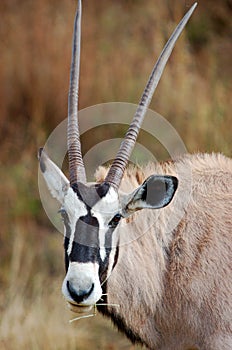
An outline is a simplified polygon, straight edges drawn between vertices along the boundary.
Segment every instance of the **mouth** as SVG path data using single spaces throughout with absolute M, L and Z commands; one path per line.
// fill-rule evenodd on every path
M 93 307 L 93 305 L 82 305 L 73 303 L 69 301 L 67 301 L 68 308 L 71 309 L 69 310 L 75 313 L 85 313 L 90 311 Z

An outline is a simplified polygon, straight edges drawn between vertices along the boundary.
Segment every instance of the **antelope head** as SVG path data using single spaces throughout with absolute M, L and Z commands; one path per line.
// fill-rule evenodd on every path
M 126 167 L 137 138 L 143 119 L 167 61 L 178 38 L 196 6 L 196 4 L 188 11 L 174 31 L 163 50 L 152 71 L 131 124 L 103 183 L 87 183 L 85 169 L 82 157 L 78 121 L 78 99 L 81 27 L 81 1 L 79 0 L 74 26 L 68 107 L 68 124 L 67 133 L 70 180 L 68 180 L 59 168 L 49 158 L 41 148 L 39 155 L 40 167 L 48 188 L 53 196 L 58 200 L 61 206 L 60 212 L 64 223 L 64 240 L 66 275 L 63 283 L 62 290 L 64 296 L 73 311 L 85 311 L 95 305 L 102 295 L 102 286 L 114 267 L 117 260 L 119 239 L 117 232 L 121 221 L 126 217 L 143 208 L 158 209 L 168 205 L 174 196 L 178 183 L 177 178 L 172 176 L 161 176 L 153 175 L 146 179 L 143 184 L 132 193 L 124 194 L 119 191 L 120 184 Z

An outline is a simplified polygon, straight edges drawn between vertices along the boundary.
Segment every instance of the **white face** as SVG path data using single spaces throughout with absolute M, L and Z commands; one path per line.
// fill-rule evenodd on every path
M 171 176 L 159 176 L 153 175 L 146 179 L 142 185 L 132 193 L 127 195 L 120 195 L 120 199 L 117 191 L 107 183 L 95 184 L 90 185 L 81 183 L 76 184 L 71 187 L 68 180 L 61 171 L 48 157 L 43 151 L 40 158 L 40 167 L 48 187 L 53 197 L 57 199 L 61 204 L 61 208 L 60 212 L 64 222 L 64 242 L 66 273 L 62 288 L 62 291 L 72 310 L 77 312 L 85 311 L 94 305 L 101 299 L 107 300 L 101 295 L 106 293 L 106 281 L 117 262 L 119 251 L 119 234 L 118 225 L 123 218 L 132 214 L 136 211 L 144 208 L 157 209 L 161 208 L 169 204 L 172 199 L 177 187 L 178 182 L 176 178 Z
M 73 311 L 78 311 L 83 310 L 87 307 L 96 304 L 103 294 L 102 286 L 111 272 L 115 261 L 118 239 L 115 229 L 121 218 L 118 194 L 113 188 L 106 184 L 88 186 L 80 183 L 76 189 L 70 188 L 64 198 L 63 204 L 60 212 L 63 218 L 65 230 L 64 245 L 65 253 L 66 269 L 67 273 L 63 283 L 62 290 L 64 296 Z

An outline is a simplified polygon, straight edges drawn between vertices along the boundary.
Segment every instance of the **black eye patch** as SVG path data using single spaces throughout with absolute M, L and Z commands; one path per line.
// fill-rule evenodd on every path
M 108 224 L 110 228 L 116 228 L 121 219 L 122 215 L 121 217 L 121 213 L 120 215 L 119 213 L 115 215 L 109 223 L 110 224 Z

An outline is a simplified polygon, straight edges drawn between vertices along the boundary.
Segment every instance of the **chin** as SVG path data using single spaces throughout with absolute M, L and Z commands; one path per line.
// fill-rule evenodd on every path
M 85 313 L 90 311 L 93 307 L 93 305 L 82 305 L 69 302 L 67 302 L 68 307 L 72 312 L 77 313 Z

